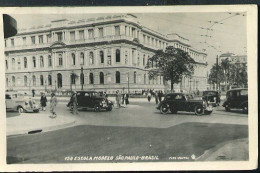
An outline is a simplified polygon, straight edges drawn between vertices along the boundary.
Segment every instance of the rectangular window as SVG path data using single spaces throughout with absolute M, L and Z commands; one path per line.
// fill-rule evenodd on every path
M 57 33 L 56 34 L 59 42 L 63 41 L 62 40 L 62 32 L 59 32 Z
M 134 28 L 132 28 L 132 35 L 135 39 L 136 37 L 136 29 Z
M 84 30 L 80 30 L 79 33 L 79 38 L 80 40 L 84 40 Z
M 89 29 L 88 32 L 89 38 L 94 38 L 94 30 L 93 29 Z
M 5 60 L 6 64 L 6 69 L 8 69 L 8 62 L 9 61 Z
M 32 36 L 31 39 L 31 43 L 34 44 L 35 44 L 35 36 Z
M 115 35 L 118 36 L 120 35 L 120 27 L 119 26 L 115 26 Z
M 23 37 L 23 45 L 26 45 L 26 37 Z
M 75 41 L 75 31 L 71 31 L 73 32 L 70 32 L 70 41 Z
M 99 29 L 99 38 L 102 38 L 103 36 L 103 28 L 99 28 L 98 31 Z
M 11 46 L 14 46 L 14 39 L 11 39 Z
M 40 35 L 39 38 L 39 44 L 43 44 L 43 35 Z
M 150 37 L 148 35 L 147 40 L 147 41 L 150 46 Z
M 47 37 L 47 42 L 50 43 L 51 41 L 51 34 L 48 34 Z
M 5 47 L 7 47 L 7 40 L 5 40 Z

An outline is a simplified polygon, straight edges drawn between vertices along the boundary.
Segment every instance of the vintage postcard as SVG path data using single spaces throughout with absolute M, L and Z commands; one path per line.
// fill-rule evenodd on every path
M 100 171 L 133 170 L 247 170 L 257 168 L 258 111 L 257 84 L 257 7 L 253 5 L 230 5 L 228 6 L 172 6 L 150 7 L 92 7 L 0 8 L 1 20 L 1 96 L 1 160 L 0 171 Z

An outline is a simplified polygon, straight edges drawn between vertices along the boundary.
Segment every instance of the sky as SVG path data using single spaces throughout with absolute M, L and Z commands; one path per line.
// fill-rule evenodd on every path
M 216 61 L 216 57 L 224 53 L 233 53 L 237 55 L 246 55 L 247 47 L 246 13 L 222 13 L 202 13 L 196 12 L 198 13 L 133 13 L 141 24 L 147 27 L 163 34 L 169 34 L 176 33 L 185 38 L 189 39 L 190 45 L 200 50 L 204 50 L 208 54 L 207 58 L 209 70 Z M 24 28 L 29 28 L 33 26 L 45 25 L 50 24 L 51 21 L 61 19 L 76 20 L 99 17 L 101 16 L 114 15 L 114 14 L 96 13 L 98 14 L 68 14 L 60 15 L 62 14 L 37 15 L 21 14 L 17 15 L 13 14 L 11 16 L 15 18 L 19 29 Z

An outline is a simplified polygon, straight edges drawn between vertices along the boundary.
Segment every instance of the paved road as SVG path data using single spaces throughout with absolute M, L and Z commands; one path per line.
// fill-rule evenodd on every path
M 226 141 L 248 137 L 248 116 L 239 111 L 230 112 L 226 112 L 220 107 L 215 110 L 213 114 L 209 115 L 197 116 L 193 113 L 182 112 L 175 114 L 162 115 L 155 108 L 155 103 L 137 102 L 132 103 L 126 108 L 114 109 L 110 112 L 105 112 L 79 111 L 79 115 L 72 115 L 66 107 L 66 103 L 59 103 L 57 110 L 58 116 L 72 116 L 76 118 L 77 123 L 72 127 L 55 131 L 30 135 L 20 136 L 7 138 L 7 161 L 10 163 L 48 163 L 71 162 L 91 162 L 87 156 L 114 156 L 110 162 L 119 162 L 122 160 L 115 160 L 116 156 L 120 155 L 141 156 L 152 156 L 159 157 L 160 161 L 182 161 L 177 159 L 171 160 L 168 158 L 180 157 L 184 160 L 191 160 L 191 155 L 200 156 L 205 151 L 221 143 Z M 82 155 L 84 160 L 74 161 L 66 161 L 65 158 L 70 159 L 69 155 L 73 158 Z

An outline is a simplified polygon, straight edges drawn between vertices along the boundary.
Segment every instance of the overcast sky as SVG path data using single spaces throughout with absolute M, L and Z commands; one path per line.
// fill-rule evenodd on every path
M 216 62 L 216 56 L 226 52 L 233 53 L 239 55 L 245 55 L 247 47 L 246 38 L 246 13 L 141 13 L 136 14 L 132 13 L 137 16 L 141 24 L 163 34 L 176 33 L 190 40 L 190 44 L 194 47 L 200 50 L 205 49 L 208 57 L 209 69 L 212 64 Z M 81 14 L 47 15 L 28 15 L 22 14 L 17 15 L 13 14 L 11 16 L 17 20 L 18 29 L 23 28 L 29 28 L 33 26 L 45 25 L 50 24 L 50 21 L 60 19 L 76 20 L 111 15 L 115 14 Z M 212 30 L 207 30 L 206 28 L 210 28 Z M 214 22 L 219 22 L 217 23 L 213 25 Z

